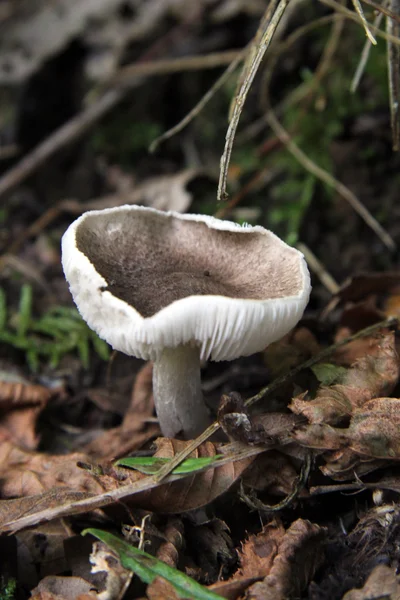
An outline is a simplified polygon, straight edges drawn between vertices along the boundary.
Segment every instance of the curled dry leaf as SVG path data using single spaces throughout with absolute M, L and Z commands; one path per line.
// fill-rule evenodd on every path
M 149 418 L 153 415 L 154 405 L 152 390 L 152 363 L 149 362 L 144 365 L 137 374 L 132 391 L 131 400 L 130 405 L 125 415 L 121 425 L 106 431 L 84 447 L 83 451 L 97 460 L 113 460 L 131 453 L 157 434 L 160 431 L 157 425 L 148 423 Z
M 9 441 L 14 443 L 27 450 L 33 450 L 38 446 L 39 438 L 36 432 L 36 423 L 39 415 L 50 399 L 62 391 L 60 388 L 52 390 L 40 385 L 34 385 L 27 381 L 0 381 L 0 442 Z
M 400 459 L 400 399 L 394 398 L 376 398 L 364 404 L 361 408 L 354 411 L 348 428 L 336 428 L 320 423 L 313 424 L 296 430 L 293 435 L 298 442 L 309 447 L 330 450 L 348 449 L 351 453 L 364 456 L 373 459 Z M 351 462 L 351 454 L 348 454 L 346 462 Z
M 31 600 L 90 600 L 98 598 L 98 594 L 92 591 L 92 585 L 85 580 L 79 577 L 49 576 L 43 579 L 34 590 L 31 591 Z
M 337 424 L 345 417 L 349 417 L 353 412 L 371 399 L 390 394 L 393 390 L 399 378 L 399 360 L 396 352 L 393 332 L 389 332 L 379 337 L 379 342 L 375 347 L 376 352 L 372 355 L 365 356 L 357 361 L 344 377 L 342 383 L 327 387 L 321 386 L 315 399 L 310 401 L 304 400 L 304 394 L 293 399 L 289 407 L 294 413 L 304 415 L 311 424 Z
M 98 597 L 104 600 L 122 600 L 128 587 L 129 587 L 133 574 L 131 570 L 125 569 L 121 564 L 119 557 L 105 544 L 99 542 L 95 542 L 90 557 L 90 562 L 92 566 L 91 570 L 92 574 L 101 573 L 105 576 L 104 589 Z
M 250 600 L 283 600 L 289 597 L 299 597 L 302 591 L 312 579 L 317 569 L 323 562 L 322 544 L 325 536 L 325 530 L 317 525 L 302 519 L 298 519 L 292 524 L 279 541 L 275 540 L 271 548 L 267 545 L 265 549 L 266 557 L 270 551 L 275 555 L 269 568 L 268 573 L 263 580 L 254 584 L 248 589 L 246 597 Z M 261 548 L 257 548 L 260 555 Z
M 265 492 L 272 496 L 284 497 L 289 495 L 293 490 L 299 475 L 298 471 L 290 457 L 278 451 L 272 450 L 258 457 L 249 468 L 243 476 L 242 480 L 245 487 L 249 488 L 255 492 Z M 302 489 L 300 496 L 307 494 Z
M 377 565 L 368 578 L 364 586 L 360 589 L 354 589 L 349 591 L 344 595 L 343 600 L 364 600 L 381 599 L 400 600 L 400 583 L 394 569 L 384 565 Z
M 28 382 L 20 382 L 0 381 L 0 406 L 1 410 L 8 410 L 11 408 L 22 405 L 45 405 L 55 393 L 42 385 L 35 385 Z
M 267 576 L 279 551 L 279 546 L 285 535 L 285 530 L 280 520 L 267 524 L 260 533 L 251 536 L 242 544 L 242 548 L 239 553 L 240 568 L 239 572 L 240 576 L 260 579 Z
M 299 597 L 302 591 L 312 578 L 316 570 L 323 560 L 322 544 L 325 536 L 325 530 L 317 525 L 305 520 L 297 519 L 286 532 L 280 520 L 267 524 L 260 533 L 250 536 L 239 553 L 240 569 L 231 580 L 210 586 L 214 591 L 227 598 L 237 598 L 234 593 L 241 583 L 241 594 L 247 589 L 246 598 L 257 600 L 283 600 L 289 597 Z
M 195 177 L 200 174 L 200 171 L 195 169 L 189 169 L 170 175 L 166 175 L 149 178 L 127 190 L 94 199 L 88 202 L 83 203 L 75 200 L 66 200 L 59 204 L 59 209 L 74 214 L 80 214 L 88 210 L 101 210 L 107 208 L 117 207 L 127 204 L 139 204 L 166 211 L 171 210 L 178 212 L 186 212 L 190 206 L 192 199 L 192 194 L 186 189 L 186 185 Z
M 184 546 L 184 529 L 182 521 L 179 518 L 171 517 L 168 521 L 163 533 L 165 538 L 165 542 L 162 542 L 156 553 L 156 557 L 172 567 L 177 567 L 180 552 Z

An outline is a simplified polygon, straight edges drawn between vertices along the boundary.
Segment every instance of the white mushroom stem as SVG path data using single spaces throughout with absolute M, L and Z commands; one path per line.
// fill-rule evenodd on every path
M 193 438 L 204 430 L 209 423 L 208 412 L 204 404 L 201 387 L 200 366 L 200 353 L 199 348 L 186 345 L 164 349 L 154 364 L 153 375 L 153 391 L 156 410 L 163 435 L 167 437 L 175 437 L 180 431 L 186 439 Z

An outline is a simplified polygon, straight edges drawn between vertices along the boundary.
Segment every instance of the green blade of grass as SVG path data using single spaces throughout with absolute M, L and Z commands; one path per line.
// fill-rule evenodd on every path
M 136 573 L 145 583 L 150 584 L 158 577 L 161 577 L 173 585 L 180 598 L 199 600 L 221 600 L 222 597 L 212 592 L 181 572 L 171 567 L 147 553 L 131 545 L 124 540 L 108 532 L 96 529 L 86 529 L 82 535 L 90 534 L 106 544 L 119 556 L 122 566 Z
M 115 465 L 129 468 L 137 470 L 142 473 L 150 475 L 157 473 L 161 467 L 162 467 L 171 460 L 170 459 L 161 457 L 126 457 L 116 461 Z M 217 455 L 209 457 L 189 458 L 183 461 L 177 468 L 173 470 L 173 474 L 189 474 L 200 470 L 216 461 L 222 455 Z
M 24 338 L 28 330 L 31 318 L 32 306 L 32 288 L 29 284 L 24 284 L 21 289 L 18 318 L 17 331 L 18 337 Z

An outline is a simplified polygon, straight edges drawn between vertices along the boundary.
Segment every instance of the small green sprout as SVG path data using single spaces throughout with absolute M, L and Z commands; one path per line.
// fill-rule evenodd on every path
M 102 360 L 109 360 L 109 346 L 95 334 L 84 322 L 75 308 L 56 306 L 52 307 L 39 318 L 32 317 L 32 287 L 25 283 L 21 289 L 18 312 L 9 317 L 5 291 L 0 287 L 0 341 L 24 352 L 29 366 L 32 371 L 38 371 L 41 359 L 45 359 L 52 368 L 56 367 L 63 356 L 69 353 L 77 353 L 85 369 L 89 367 L 90 351 L 91 346 Z

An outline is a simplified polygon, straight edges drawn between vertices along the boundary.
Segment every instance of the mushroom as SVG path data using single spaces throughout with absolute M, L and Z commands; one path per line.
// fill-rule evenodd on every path
M 84 320 L 115 349 L 142 359 L 154 361 L 153 386 L 155 405 L 161 429 L 165 436 L 175 437 L 180 431 L 187 439 L 201 432 L 209 421 L 201 390 L 200 367 L 202 360 L 229 360 L 258 352 L 287 333 L 299 321 L 307 304 L 310 291 L 310 277 L 303 255 L 261 226 L 243 226 L 208 216 L 159 211 L 155 209 L 131 205 L 87 212 L 71 224 L 62 239 L 62 259 L 64 272 L 75 302 Z

